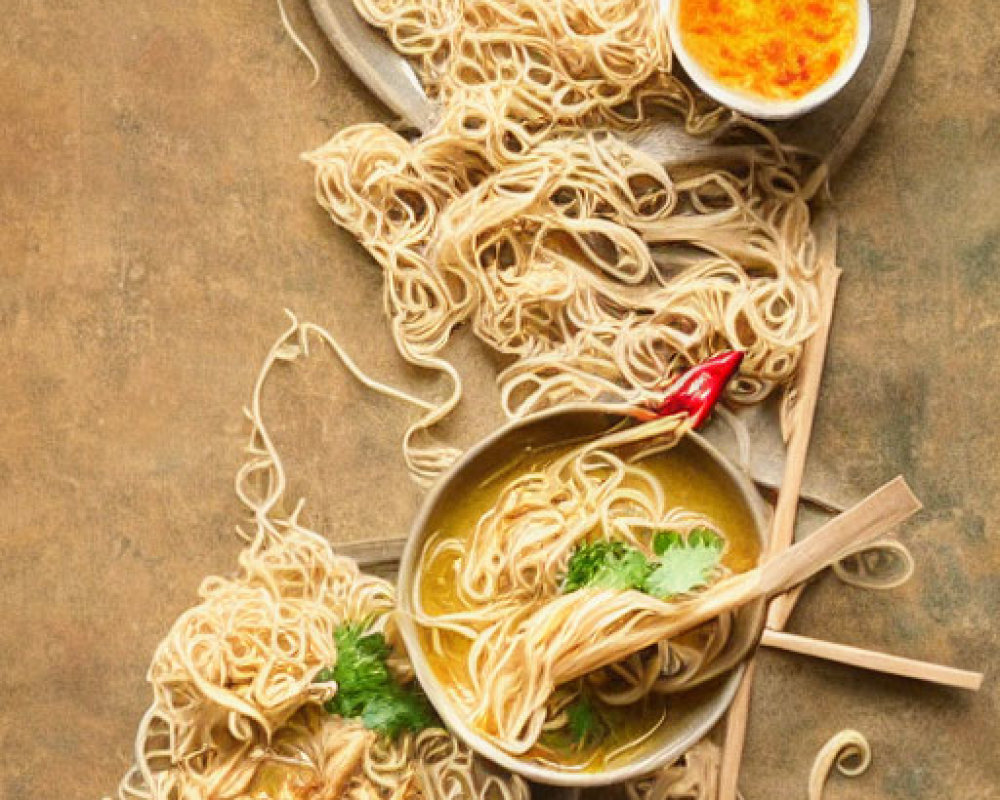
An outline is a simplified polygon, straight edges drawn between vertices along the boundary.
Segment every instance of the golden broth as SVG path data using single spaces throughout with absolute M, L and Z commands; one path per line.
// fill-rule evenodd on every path
M 732 572 L 745 572 L 756 565 L 761 555 L 753 515 L 740 496 L 732 492 L 729 478 L 700 447 L 684 440 L 673 448 L 645 459 L 641 462 L 663 485 L 669 509 L 680 507 L 706 515 L 729 542 L 722 561 Z M 608 724 L 610 734 L 596 746 L 572 747 L 555 735 L 543 737 L 530 755 L 543 764 L 573 771 L 596 771 L 609 768 L 609 755 L 644 736 L 659 724 L 669 708 L 696 701 L 697 690 L 671 696 L 657 695 L 623 708 L 595 702 Z M 524 451 L 485 479 L 453 493 L 460 501 L 438 510 L 431 521 L 427 547 L 443 539 L 468 540 L 481 516 L 494 506 L 508 481 L 522 474 L 541 469 L 578 445 L 574 443 Z M 430 615 L 439 615 L 468 609 L 458 595 L 458 557 L 449 550 L 423 566 L 418 588 L 421 604 Z M 470 641 L 452 632 L 417 628 L 421 645 L 438 680 L 445 686 L 470 685 L 466 659 Z M 697 638 L 695 630 L 683 638 Z

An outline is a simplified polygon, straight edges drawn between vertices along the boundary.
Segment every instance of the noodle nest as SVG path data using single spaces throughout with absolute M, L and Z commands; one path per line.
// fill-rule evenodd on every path
M 429 93 L 440 106 L 437 123 L 420 137 L 409 138 L 387 126 L 371 123 L 348 127 L 305 157 L 315 168 L 317 199 L 336 223 L 354 235 L 383 269 L 386 309 L 398 349 L 411 363 L 448 373 L 454 391 L 408 435 L 403 448 L 415 478 L 429 484 L 447 464 L 424 432 L 454 408 L 461 394 L 460 375 L 440 354 L 461 325 L 507 360 L 499 376 L 504 412 L 513 417 L 569 401 L 606 396 L 637 403 L 652 397 L 686 368 L 723 348 L 740 349 L 747 354 L 729 397 L 753 403 L 789 381 L 818 318 L 815 251 L 808 205 L 825 179 L 825 170 L 777 140 L 769 130 L 704 101 L 670 73 L 671 59 L 659 2 L 652 0 L 565 0 L 542 4 L 529 0 L 354 0 L 358 11 L 416 64 Z M 666 160 L 650 155 L 643 143 L 655 139 L 666 125 L 680 128 L 682 138 Z M 694 151 L 683 142 L 701 137 Z
M 388 740 L 357 723 L 327 714 L 320 705 L 337 693 L 337 684 L 315 681 L 320 670 L 337 662 L 334 631 L 343 621 L 366 621 L 394 643 L 397 637 L 389 615 L 395 604 L 394 588 L 384 580 L 361 573 L 353 560 L 335 555 L 325 539 L 293 523 L 276 534 L 263 528 L 239 557 L 240 573 L 234 578 L 207 578 L 200 589 L 201 602 L 181 615 L 157 649 L 148 674 L 154 697 L 137 734 L 136 764 L 122 782 L 120 797 L 153 800 L 271 797 L 287 800 L 466 797 L 487 800 L 522 800 L 527 790 L 517 778 L 502 778 L 482 768 L 467 749 L 439 728 Z M 399 649 L 390 665 L 403 680 L 413 677 L 408 663 Z

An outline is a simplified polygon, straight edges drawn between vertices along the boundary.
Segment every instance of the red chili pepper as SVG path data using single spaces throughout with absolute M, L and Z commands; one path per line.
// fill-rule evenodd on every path
M 657 416 L 663 417 L 685 412 L 689 414 L 694 428 L 699 427 L 706 419 L 729 380 L 736 374 L 744 356 L 742 351 L 726 351 L 717 354 L 697 364 L 684 373 L 671 384 L 663 398 L 654 405 L 652 409 Z

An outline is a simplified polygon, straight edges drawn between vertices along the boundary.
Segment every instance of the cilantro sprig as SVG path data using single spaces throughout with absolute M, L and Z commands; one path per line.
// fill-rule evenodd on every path
M 589 542 L 579 545 L 570 558 L 562 589 L 566 593 L 583 588 L 606 588 L 641 591 L 665 600 L 707 585 L 712 573 L 720 562 L 724 546 L 723 537 L 707 528 L 698 527 L 685 536 L 675 531 L 658 531 L 654 533 L 652 545 L 657 558 L 649 559 L 638 549 L 619 542 Z
M 659 564 L 647 577 L 642 590 L 656 597 L 664 599 L 683 594 L 705 586 L 720 561 L 725 541 L 716 533 L 706 528 L 696 528 L 685 538 L 674 532 L 659 532 L 654 536 L 653 547 L 660 560 Z
M 366 727 L 394 738 L 405 730 L 416 732 L 439 723 L 428 701 L 418 687 L 405 687 L 399 683 L 387 667 L 391 649 L 381 633 L 366 633 L 367 624 L 348 621 L 338 626 L 333 634 L 337 648 L 337 662 L 334 667 L 321 670 L 316 677 L 317 682 L 336 681 L 337 693 L 323 706 L 328 712 L 347 718 L 359 718 Z
M 573 554 L 570 559 L 563 587 L 563 592 L 571 592 L 584 587 L 627 590 L 640 587 L 649 573 L 650 565 L 642 551 L 619 542 L 599 541 L 580 545 Z

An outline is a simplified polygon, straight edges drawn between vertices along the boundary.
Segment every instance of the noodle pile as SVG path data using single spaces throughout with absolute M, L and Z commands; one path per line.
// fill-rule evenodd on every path
M 412 681 L 413 671 L 399 644 L 391 615 L 395 605 L 395 588 L 384 580 L 361 572 L 354 560 L 335 555 L 327 539 L 299 524 L 301 502 L 288 514 L 282 508 L 286 479 L 284 467 L 261 417 L 261 392 L 272 367 L 307 350 L 307 332 L 295 322 L 270 350 L 256 383 L 247 415 L 252 425 L 247 461 L 236 476 L 236 493 L 253 514 L 254 532 L 238 558 L 239 570 L 235 578 L 208 577 L 199 588 L 201 602 L 181 615 L 156 650 L 147 676 L 154 698 L 137 731 L 134 764 L 119 786 L 119 800 L 354 800 L 527 800 L 527 787 L 519 778 L 494 775 L 443 728 L 406 732 L 391 740 L 366 729 L 357 721 L 328 714 L 321 705 L 338 691 L 336 683 L 317 681 L 320 672 L 338 662 L 334 631 L 341 623 L 356 622 L 384 634 L 394 651 L 388 665 L 399 681 Z
M 457 326 L 468 325 L 479 339 L 511 360 L 499 377 L 505 413 L 513 417 L 560 403 L 605 395 L 636 402 L 655 394 L 685 368 L 726 347 L 746 352 L 740 377 L 729 390 L 732 399 L 752 403 L 789 381 L 817 319 L 816 261 L 808 205 L 826 174 L 777 141 L 768 130 L 698 100 L 669 71 L 671 61 L 659 4 L 653 0 L 563 0 L 549 4 L 522 0 L 356 0 L 360 13 L 386 31 L 398 49 L 418 62 L 427 87 L 441 105 L 437 125 L 415 140 L 381 124 L 347 127 L 305 158 L 315 166 L 317 198 L 335 222 L 356 236 L 384 270 L 386 309 L 398 349 L 410 362 L 449 374 L 454 391 L 409 433 L 403 447 L 412 473 L 426 484 L 443 464 L 423 463 L 418 435 L 456 406 L 462 390 L 458 373 L 440 355 Z M 655 107 L 696 135 L 712 137 L 694 156 L 681 146 L 665 164 L 639 149 Z
M 646 778 L 635 781 L 627 785 L 628 800 L 715 800 L 718 794 L 718 774 L 721 755 L 719 748 L 710 739 L 706 738 L 697 743 L 673 764 Z
M 446 106 L 461 102 L 468 93 L 484 88 L 524 88 L 526 99 L 518 107 L 519 116 L 529 119 L 547 117 L 559 124 L 628 126 L 645 119 L 653 108 L 666 108 L 686 116 L 689 130 L 696 132 L 712 126 L 724 112 L 704 99 L 698 99 L 670 71 L 672 56 L 659 0 L 555 0 L 543 4 L 532 0 L 354 0 L 355 9 L 371 24 L 385 31 L 395 48 L 414 62 L 429 96 Z
M 141 723 L 136 745 L 136 765 L 121 783 L 121 798 L 256 798 L 261 795 L 288 800 L 469 797 L 496 800 L 523 800 L 526 789 L 517 779 L 502 779 L 480 768 L 470 752 L 440 728 L 404 734 L 394 740 L 383 738 L 356 722 L 327 714 L 320 704 L 337 693 L 336 684 L 314 682 L 319 671 L 337 661 L 333 630 L 344 620 L 368 620 L 394 642 L 395 632 L 388 615 L 394 605 L 394 590 L 386 581 L 360 573 L 354 561 L 335 555 L 323 537 L 291 524 L 276 537 L 262 530 L 239 558 L 241 570 L 236 579 L 208 578 L 199 589 L 203 602 L 181 615 L 155 653 L 148 676 L 155 700 Z M 405 679 L 413 674 L 405 658 L 397 654 L 393 667 Z

